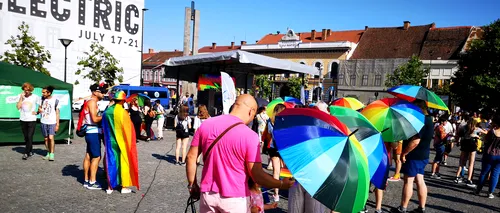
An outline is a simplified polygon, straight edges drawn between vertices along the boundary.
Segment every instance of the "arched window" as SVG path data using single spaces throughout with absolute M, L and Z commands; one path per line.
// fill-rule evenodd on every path
M 333 79 L 337 79 L 338 75 L 339 64 L 337 62 L 333 62 L 330 67 L 330 78 Z
M 314 75 L 314 78 L 319 78 L 320 75 L 319 75 L 321 71 L 322 67 L 322 63 L 320 62 L 315 62 L 314 66 L 318 69 L 318 75 Z

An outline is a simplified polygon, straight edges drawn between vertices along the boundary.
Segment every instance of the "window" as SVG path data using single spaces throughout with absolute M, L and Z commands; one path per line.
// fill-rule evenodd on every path
M 339 74 L 338 77 L 338 85 L 344 85 L 344 74 Z
M 428 84 L 427 86 L 427 79 L 422 79 L 420 85 L 421 86 L 427 88 Z
M 431 88 L 438 88 L 439 83 L 439 79 L 432 79 L 432 84 Z
M 316 61 L 315 66 L 318 70 L 318 75 L 314 75 L 314 78 L 319 78 L 320 77 L 319 73 L 320 74 L 322 70 L 322 66 L 321 62 L 317 62 Z
M 284 76 L 285 78 L 289 78 L 290 77 L 290 73 L 285 73 Z
M 368 86 L 368 75 L 363 75 L 362 78 L 362 86 Z
M 330 67 L 330 78 L 333 79 L 337 79 L 339 64 L 337 62 L 333 62 Z
M 382 76 L 380 75 L 376 75 L 375 78 L 374 86 L 381 86 Z
M 350 75 L 350 86 L 356 86 L 356 75 Z

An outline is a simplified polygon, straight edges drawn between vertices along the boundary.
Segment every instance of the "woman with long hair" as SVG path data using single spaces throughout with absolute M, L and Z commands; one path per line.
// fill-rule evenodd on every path
M 141 112 L 139 105 L 138 107 L 138 102 L 137 98 L 134 98 L 129 104 L 129 109 L 128 109 L 130 117 L 134 126 L 136 138 L 137 143 L 141 135 L 141 131 L 142 119 L 140 114 Z
M 150 141 L 152 137 L 151 133 L 152 129 L 151 130 L 152 124 L 153 122 L 156 116 L 156 115 L 152 107 L 151 101 L 149 99 L 145 99 L 144 103 L 144 107 L 142 111 L 144 115 L 145 128 L 147 137 L 146 140 L 146 141 Z
M 281 164 L 282 164 L 280 155 L 279 154 L 275 140 L 274 141 L 273 130 L 275 121 L 275 117 L 280 113 L 286 108 L 285 105 L 281 104 L 277 104 L 274 108 L 272 116 L 269 120 L 267 124 L 267 128 L 268 132 L 272 139 L 270 145 L 269 143 L 268 153 L 272 163 L 273 167 L 273 177 L 279 181 L 279 177 L 281 169 Z M 279 202 L 279 189 L 275 187 L 273 197 L 275 202 Z
M 189 116 L 189 110 L 188 106 L 184 105 L 180 108 L 179 114 L 175 117 L 174 122 L 174 128 L 176 131 L 176 150 L 175 154 L 176 160 L 176 164 L 181 165 L 185 165 L 185 161 L 187 150 L 187 146 L 189 139 L 189 129 L 191 129 L 191 119 Z M 181 149 L 182 147 L 182 159 L 180 162 L 179 160 Z
M 259 136 L 260 142 L 262 148 L 261 152 L 264 152 L 263 147 L 264 149 L 264 146 L 262 138 L 263 133 L 265 130 L 267 122 L 269 119 L 269 118 L 266 113 L 266 107 L 259 107 L 256 114 L 257 128 L 257 132 Z
M 207 108 L 205 105 L 201 104 L 198 108 L 197 116 L 195 116 L 193 126 L 193 127 L 195 134 L 197 130 L 206 119 L 210 118 Z M 199 164 L 201 160 L 201 154 L 197 159 L 197 163 Z
M 479 195 L 488 177 L 488 174 L 490 174 L 490 181 L 488 195 L 490 199 L 494 198 L 493 192 L 497 185 L 500 173 L 500 114 L 495 114 L 492 120 L 491 128 L 488 132 L 485 138 L 485 144 L 483 157 L 482 162 L 482 167 L 477 188 L 474 194 Z
M 488 133 L 479 127 L 479 123 L 476 119 L 472 118 L 468 122 L 463 130 L 461 142 L 461 152 L 459 164 L 456 175 L 455 183 L 460 183 L 464 180 L 460 177 L 461 171 L 465 165 L 466 162 L 469 161 L 468 170 L 468 174 L 467 178 L 464 182 L 470 187 L 476 187 L 471 180 L 473 175 L 473 171 L 476 153 L 478 146 L 477 142 L 480 137 L 480 134 Z

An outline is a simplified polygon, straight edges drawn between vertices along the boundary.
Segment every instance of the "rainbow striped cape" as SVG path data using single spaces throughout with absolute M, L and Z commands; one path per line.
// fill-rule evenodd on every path
M 120 186 L 125 187 L 136 186 L 138 190 L 140 190 L 138 173 L 138 162 L 135 132 L 133 124 L 127 112 L 121 104 L 115 104 L 107 108 L 102 119 L 102 123 L 104 136 L 106 157 L 105 161 L 106 165 L 106 172 L 108 179 L 108 184 L 113 188 Z

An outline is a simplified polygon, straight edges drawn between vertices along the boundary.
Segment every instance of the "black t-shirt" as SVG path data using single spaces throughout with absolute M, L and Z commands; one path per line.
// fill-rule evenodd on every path
M 433 138 L 434 133 L 434 129 L 433 120 L 432 116 L 427 115 L 426 117 L 425 115 L 425 122 L 424 126 L 416 136 L 420 138 L 420 142 L 411 152 L 406 155 L 406 159 L 409 160 L 427 160 L 429 159 L 430 149 L 430 145 Z M 403 151 L 407 147 L 410 141 L 411 140 L 407 140 L 403 141 Z

